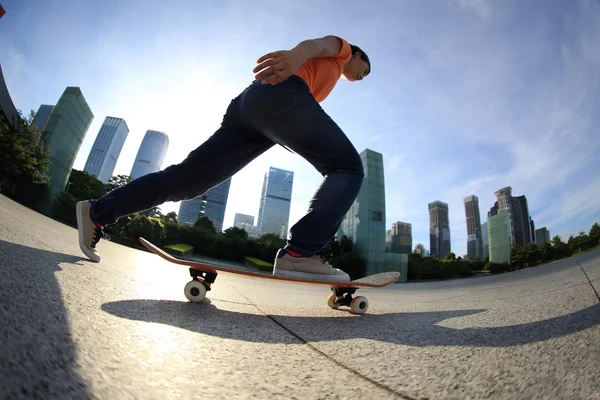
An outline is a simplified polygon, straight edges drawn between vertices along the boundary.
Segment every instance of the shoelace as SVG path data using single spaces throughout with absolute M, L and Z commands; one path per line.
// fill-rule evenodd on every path
M 104 233 L 102 228 L 96 227 L 94 233 L 93 239 L 91 243 L 91 247 L 94 248 L 101 238 L 105 237 Z

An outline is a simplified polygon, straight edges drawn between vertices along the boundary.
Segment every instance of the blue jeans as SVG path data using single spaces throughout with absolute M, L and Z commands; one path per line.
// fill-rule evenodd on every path
M 219 129 L 182 162 L 157 172 L 145 175 L 103 196 L 92 205 L 91 217 L 103 226 L 114 224 L 118 218 L 154 207 L 168 201 L 176 202 L 197 197 L 226 180 L 275 144 L 279 144 L 303 157 L 319 171 L 324 178 L 309 204 L 308 212 L 291 229 L 286 248 L 306 256 L 317 254 L 336 233 L 342 220 L 358 194 L 364 177 L 363 166 L 359 154 L 341 129 L 324 111 L 311 94 L 307 85 L 301 78 L 293 76 L 278 85 L 264 85 L 256 80 L 230 103 Z

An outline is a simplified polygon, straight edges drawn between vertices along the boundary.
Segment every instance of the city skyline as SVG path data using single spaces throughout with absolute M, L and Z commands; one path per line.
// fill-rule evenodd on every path
M 241 2 L 213 3 L 180 2 L 175 6 L 158 3 L 150 7 L 124 2 L 99 9 L 84 3 L 39 4 L 34 8 L 18 2 L 3 3 L 7 11 L 0 26 L 0 57 L 4 76 L 14 104 L 26 114 L 44 104 L 54 104 L 66 86 L 80 86 L 95 116 L 73 166 L 81 171 L 105 116 L 118 115 L 127 121 L 131 132 L 113 174 L 128 174 L 147 126 L 170 133 L 171 145 L 163 166 L 179 162 L 216 130 L 229 101 L 251 82 L 256 58 L 267 52 L 292 47 L 300 41 L 334 32 L 365 49 L 375 68 L 365 81 L 350 84 L 341 80 L 322 106 L 344 130 L 358 149 L 371 148 L 383 154 L 386 177 L 386 229 L 398 220 L 412 223 L 414 243 L 430 243 L 426 204 L 437 199 L 448 202 L 452 248 L 457 255 L 466 253 L 467 235 L 462 197 L 476 194 L 483 213 L 495 202 L 494 190 L 510 185 L 516 193 L 525 193 L 535 223 L 566 239 L 600 219 L 600 177 L 592 171 L 600 170 L 600 143 L 595 139 L 600 117 L 594 110 L 600 108 L 599 65 L 600 19 L 597 2 L 552 3 L 507 1 L 502 3 L 466 1 L 443 3 L 435 14 L 422 2 L 382 3 L 375 7 L 341 7 L 338 1 L 322 1 L 318 18 L 288 3 L 274 9 Z M 232 226 L 235 213 L 255 214 L 259 204 L 262 173 L 269 165 L 296 171 L 289 225 L 301 218 L 322 177 L 305 160 L 277 146 L 234 176 L 223 228 Z M 340 23 L 355 18 L 388 27 L 383 31 Z M 266 21 L 277 21 L 285 35 L 263 39 L 272 29 Z M 220 24 L 195 25 L 196 14 L 217 18 Z M 158 12 L 165 17 L 151 28 L 140 23 Z M 241 22 L 251 17 L 259 28 L 251 32 Z M 164 203 L 162 212 L 177 211 L 179 203 Z M 56 38 L 52 49 L 44 43 L 48 34 Z M 546 13 L 537 12 L 542 3 Z

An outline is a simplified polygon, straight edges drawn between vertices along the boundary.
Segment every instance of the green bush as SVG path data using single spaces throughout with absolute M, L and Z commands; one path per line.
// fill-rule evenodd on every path
M 193 252 L 193 246 L 192 246 L 185 244 L 180 244 L 182 243 L 178 244 L 168 245 L 164 247 L 165 251 L 176 255 L 183 256 L 187 255 Z
M 258 269 L 262 271 L 268 271 L 272 272 L 273 270 L 273 264 L 269 263 L 254 257 L 245 257 L 245 260 L 252 265 Z
M 490 271 L 493 274 L 497 274 L 502 273 L 506 271 L 506 268 L 504 264 L 492 262 L 490 262 L 486 265 L 486 269 Z

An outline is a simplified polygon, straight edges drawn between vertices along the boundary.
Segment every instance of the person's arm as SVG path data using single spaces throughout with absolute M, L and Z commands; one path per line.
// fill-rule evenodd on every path
M 340 53 L 342 46 L 342 41 L 338 38 L 334 36 L 327 36 L 318 39 L 306 40 L 298 44 L 292 51 L 297 49 L 303 53 L 307 60 L 311 58 L 320 58 L 335 57 Z
M 258 73 L 255 78 L 265 84 L 276 84 L 281 82 L 293 74 L 303 63 L 312 58 L 333 57 L 337 56 L 340 52 L 342 47 L 342 41 L 338 38 L 334 36 L 326 36 L 321 38 L 308 40 L 303 41 L 290 50 L 272 52 L 265 55 L 257 60 L 258 65 L 253 70 L 254 73 Z

